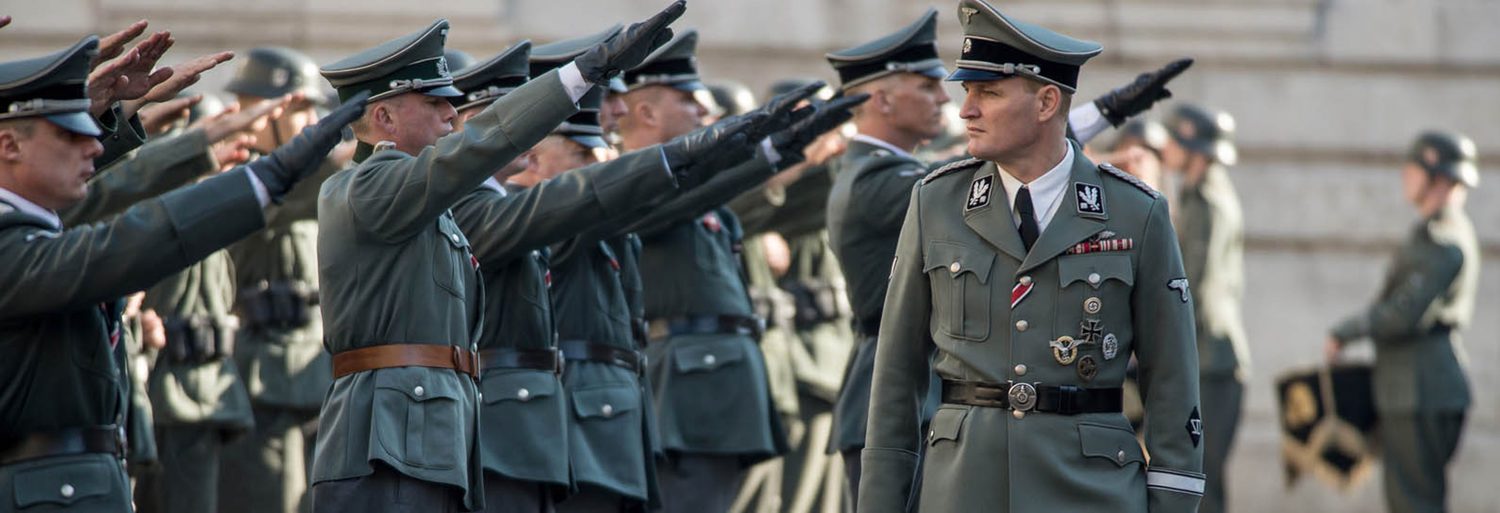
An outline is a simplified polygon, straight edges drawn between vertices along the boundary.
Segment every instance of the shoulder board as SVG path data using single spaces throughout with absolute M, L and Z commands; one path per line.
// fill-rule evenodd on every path
M 967 159 L 951 163 L 940 168 L 930 173 L 923 179 L 922 183 L 925 184 L 939 177 L 958 171 L 973 168 L 983 164 L 983 161 L 977 158 Z
M 1149 185 L 1143 182 L 1136 177 L 1108 163 L 1103 163 L 1098 166 L 1104 174 L 1112 176 L 1128 183 L 1144 192 L 1153 199 L 1158 197 L 1159 193 Z

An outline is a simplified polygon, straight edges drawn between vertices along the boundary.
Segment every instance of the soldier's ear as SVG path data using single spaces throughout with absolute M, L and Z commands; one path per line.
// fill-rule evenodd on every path
M 23 138 L 19 132 L 19 128 L 10 123 L 0 124 L 0 161 L 4 161 L 8 162 L 20 160 L 21 156 L 20 146 L 20 142 Z
M 1063 94 L 1058 86 L 1051 84 L 1045 84 L 1036 93 L 1038 113 L 1038 121 L 1045 123 L 1052 120 L 1062 112 L 1063 98 Z

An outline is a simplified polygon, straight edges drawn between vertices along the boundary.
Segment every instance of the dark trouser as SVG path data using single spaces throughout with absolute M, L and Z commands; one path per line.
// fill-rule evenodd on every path
M 312 486 L 312 505 L 314 513 L 456 513 L 462 510 L 462 491 L 455 487 L 420 480 L 406 476 L 386 465 L 375 462 L 373 474 L 355 478 L 321 482 Z
M 1391 513 L 1437 512 L 1445 511 L 1446 482 L 1446 468 L 1458 444 L 1465 419 L 1464 412 L 1423 412 L 1394 415 L 1382 413 L 1379 430 L 1384 453 L 1384 484 L 1387 508 Z
M 627 513 L 644 511 L 644 504 L 607 490 L 587 485 L 581 485 L 579 491 L 556 505 L 555 509 L 557 513 Z
M 847 506 L 844 511 L 849 512 L 853 512 L 857 511 L 858 488 L 861 475 L 861 449 L 849 449 L 841 452 L 844 462 L 846 477 L 846 490 L 845 503 Z
M 213 511 L 218 507 L 219 472 L 224 436 L 221 427 L 209 425 L 188 425 L 184 426 L 160 426 L 155 429 L 160 463 L 159 469 L 142 476 L 137 491 L 137 506 L 142 513 L 196 513 Z
M 681 454 L 659 468 L 659 477 L 662 493 L 662 513 L 723 513 L 729 511 L 746 473 L 746 468 L 740 464 L 738 457 L 732 456 Z
M 539 483 L 509 479 L 486 473 L 484 480 L 485 507 L 482 511 L 489 513 L 554 513 L 555 509 L 551 495 L 545 486 Z
M 306 437 L 302 426 L 310 418 L 316 418 L 317 411 L 304 412 L 279 408 L 255 407 L 255 428 L 251 433 L 225 448 L 220 483 L 222 489 L 235 491 L 231 494 L 223 494 L 219 501 L 219 513 L 296 513 L 303 504 L 307 490 Z
M 1242 411 L 1243 384 L 1232 375 L 1216 376 L 1204 375 L 1200 383 L 1200 398 L 1203 426 L 1204 461 L 1203 470 L 1206 476 L 1205 491 L 1200 504 L 1200 513 L 1220 513 L 1224 511 L 1226 502 L 1227 460 L 1231 451 Z

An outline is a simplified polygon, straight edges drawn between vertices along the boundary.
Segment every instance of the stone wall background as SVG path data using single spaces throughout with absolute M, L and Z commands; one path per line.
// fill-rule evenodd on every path
M 1105 44 L 1106 52 L 1086 67 L 1079 98 L 1091 98 L 1143 71 L 1185 54 L 1198 58 L 1198 64 L 1172 87 L 1177 97 L 1230 110 L 1237 119 L 1242 163 L 1234 172 L 1248 220 L 1246 317 L 1255 365 L 1232 469 L 1232 501 L 1237 511 L 1379 511 L 1382 507 L 1378 474 L 1346 496 L 1307 480 L 1287 489 L 1282 482 L 1271 381 L 1281 372 L 1318 363 L 1327 326 L 1374 295 L 1390 252 L 1415 220 L 1400 198 L 1397 172 L 1406 144 L 1421 129 L 1438 126 L 1470 134 L 1480 149 L 1484 181 L 1468 204 L 1484 246 L 1485 268 L 1475 325 L 1465 334 L 1474 404 L 1457 460 L 1450 473 L 1453 511 L 1500 511 L 1500 490 L 1492 482 L 1500 466 L 1500 268 L 1500 84 L 1500 0 L 1022 0 L 996 3 L 1015 16 Z M 445 16 L 454 23 L 450 44 L 483 58 L 524 37 L 543 42 L 597 31 L 615 22 L 637 19 L 666 3 L 662 0 L 448 0 L 442 3 L 383 0 L 0 0 L 0 11 L 17 19 L 0 32 L 0 60 L 27 57 L 63 48 L 89 32 L 111 32 L 137 19 L 150 18 L 153 30 L 170 29 L 179 41 L 166 60 L 174 63 L 210 51 L 276 44 L 297 47 L 324 63 Z M 701 29 L 701 63 L 709 80 L 740 80 L 760 92 L 776 78 L 795 76 L 833 77 L 821 54 L 884 34 L 912 20 L 930 5 L 941 11 L 942 52 L 951 60 L 960 39 L 953 1 L 934 4 L 912 0 L 694 0 L 681 26 Z M 213 91 L 227 81 L 233 62 L 205 77 L 196 90 Z

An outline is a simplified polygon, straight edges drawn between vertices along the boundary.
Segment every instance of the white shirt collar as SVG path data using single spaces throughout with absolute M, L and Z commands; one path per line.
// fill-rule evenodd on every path
M 482 183 L 482 186 L 487 187 L 498 192 L 503 197 L 508 195 L 508 193 L 497 179 L 491 176 Z
M 0 186 L 0 201 L 7 203 L 19 210 L 23 212 L 46 221 L 54 228 L 58 230 L 62 230 L 62 224 L 60 219 L 57 214 L 34 203 Z
M 1011 206 L 1013 222 L 1019 227 L 1020 217 L 1014 211 L 1015 198 L 1020 188 L 1024 185 L 1030 190 L 1032 201 L 1036 211 L 1041 213 L 1037 220 L 1039 231 L 1044 232 L 1058 209 L 1065 189 L 1069 182 L 1074 159 L 1074 152 L 1071 144 L 1067 144 L 1065 155 L 1059 163 L 1029 184 L 1023 184 L 1002 168 L 999 174 Z
M 916 159 L 912 154 L 890 143 L 872 136 L 860 133 L 857 133 L 851 137 L 851 140 L 858 141 L 887 150 L 898 156 Z

